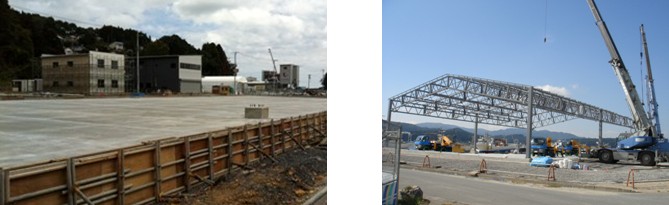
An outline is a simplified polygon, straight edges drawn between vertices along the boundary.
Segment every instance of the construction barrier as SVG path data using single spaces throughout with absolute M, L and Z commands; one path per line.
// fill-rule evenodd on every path
M 276 156 L 296 147 L 303 149 L 305 144 L 326 132 L 327 126 L 327 112 L 322 112 L 309 115 L 229 128 L 222 130 L 181 137 L 143 143 L 139 145 L 63 159 L 10 168 L 0 168 L 0 205 L 9 204 L 137 204 L 158 203 L 163 196 L 184 192 L 190 192 L 197 186 L 213 183 L 223 176 L 265 158 L 273 160 Z
M 482 159 L 481 164 L 480 162 L 479 173 L 486 173 L 487 171 L 487 164 L 485 160 L 486 159 Z
M 431 167 L 430 159 L 428 155 L 426 155 L 424 159 L 422 167 L 432 168 Z
M 551 164 L 549 167 L 548 174 L 548 179 L 546 180 L 551 181 L 556 181 L 555 174 L 555 166 Z
M 628 177 L 627 180 L 626 187 L 629 187 L 631 183 L 632 186 L 632 189 L 636 189 L 635 188 L 634 172 L 637 171 L 633 168 L 632 167 L 628 173 Z

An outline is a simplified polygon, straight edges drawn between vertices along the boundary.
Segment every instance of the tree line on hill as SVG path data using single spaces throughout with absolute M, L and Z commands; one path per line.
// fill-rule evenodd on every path
M 41 78 L 40 55 L 45 54 L 65 54 L 65 48 L 70 48 L 76 52 L 83 53 L 90 51 L 114 52 L 130 56 L 136 56 L 135 46 L 139 38 L 140 56 L 167 55 L 202 55 L 202 76 L 223 75 L 233 75 L 233 64 L 229 62 L 227 55 L 220 44 L 210 43 L 204 43 L 200 49 L 196 48 L 178 35 L 166 35 L 154 41 L 145 33 L 135 30 L 106 25 L 99 28 L 86 28 L 80 27 L 75 24 L 33 14 L 15 11 L 8 4 L 8 0 L 0 0 L 0 91 L 10 89 L 10 83 L 12 79 L 24 79 Z M 108 45 L 114 42 L 121 42 L 125 47 L 121 50 L 116 50 Z
M 473 133 L 457 126 L 450 125 L 446 125 L 446 129 L 431 127 L 425 127 L 413 124 L 400 122 L 392 122 L 400 125 L 403 132 L 411 132 L 411 141 L 415 140 L 417 136 L 424 135 L 430 135 L 435 136 L 438 134 L 446 135 L 453 141 L 457 143 L 470 144 L 472 139 Z M 566 140 L 575 139 L 581 143 L 590 146 L 596 146 L 599 138 L 589 138 L 574 136 L 576 137 L 567 138 L 553 137 L 558 136 L 558 132 L 543 130 L 533 132 L 533 137 L 551 137 L 555 140 Z M 500 134 L 498 135 L 490 135 L 490 137 L 504 139 L 509 143 L 519 143 L 524 144 L 526 139 L 526 134 Z M 603 144 L 608 145 L 610 148 L 616 144 L 616 138 L 602 138 Z M 480 131 L 478 133 L 479 138 L 486 135 Z

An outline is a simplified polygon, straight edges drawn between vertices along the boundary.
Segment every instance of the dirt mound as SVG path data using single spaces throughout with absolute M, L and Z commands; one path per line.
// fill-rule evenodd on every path
M 234 173 L 230 176 L 228 181 L 222 181 L 205 194 L 189 198 L 182 198 L 179 204 L 194 204 L 198 205 L 209 204 L 298 204 L 304 201 L 313 193 L 326 184 L 327 170 L 327 151 L 315 148 L 310 148 L 305 150 L 297 149 L 280 155 L 276 158 L 277 162 L 273 162 L 267 159 L 246 168 L 250 168 L 240 172 Z

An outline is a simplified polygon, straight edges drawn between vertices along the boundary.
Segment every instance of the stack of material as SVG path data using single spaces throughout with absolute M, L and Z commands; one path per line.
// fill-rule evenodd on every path
M 551 157 L 545 156 L 543 157 L 541 157 L 533 158 L 530 164 L 530 166 L 544 167 L 548 167 L 552 164 L 553 160 Z

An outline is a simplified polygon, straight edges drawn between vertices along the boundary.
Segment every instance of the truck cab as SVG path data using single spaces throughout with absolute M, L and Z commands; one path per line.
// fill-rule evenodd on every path
M 419 135 L 414 142 L 416 150 L 431 149 L 432 149 L 432 146 L 431 141 L 434 141 L 435 139 L 434 137 L 426 135 Z
M 550 149 L 553 147 L 549 147 L 547 144 L 547 142 L 546 138 L 543 138 L 539 137 L 537 138 L 533 138 L 531 141 L 531 147 L 533 154 L 532 152 L 533 155 L 548 156 L 555 156 L 552 154 L 554 154 L 553 150 Z

